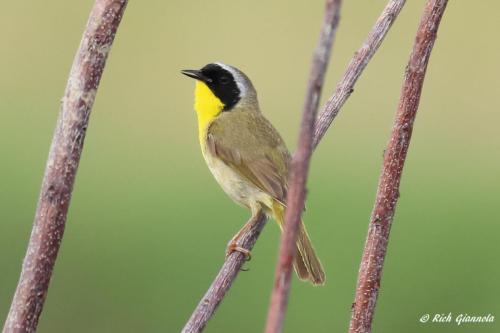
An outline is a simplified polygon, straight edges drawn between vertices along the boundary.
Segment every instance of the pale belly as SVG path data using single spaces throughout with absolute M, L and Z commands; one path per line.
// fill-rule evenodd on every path
M 208 167 L 218 183 L 233 201 L 255 212 L 263 206 L 263 208 L 272 208 L 272 198 L 267 194 L 258 188 L 242 178 L 239 174 L 234 171 L 222 161 L 216 157 L 214 157 L 204 150 L 203 155 L 208 166 Z

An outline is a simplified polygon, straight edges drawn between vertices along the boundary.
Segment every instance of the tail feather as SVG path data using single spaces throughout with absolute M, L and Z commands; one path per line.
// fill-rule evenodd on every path
M 316 254 L 309 237 L 307 231 L 303 222 L 301 221 L 296 243 L 296 253 L 294 263 L 294 268 L 300 280 L 308 280 L 314 285 L 325 285 L 326 277 L 321 263 Z M 284 217 L 284 207 L 278 203 L 273 204 L 273 214 L 281 229 L 283 231 Z
M 308 280 L 315 285 L 325 285 L 326 277 L 321 263 L 316 254 L 304 225 L 302 221 L 300 224 L 300 228 L 297 240 L 297 253 L 295 257 L 294 267 L 299 277 L 304 280 Z M 304 268 L 306 268 L 307 276 L 304 274 Z

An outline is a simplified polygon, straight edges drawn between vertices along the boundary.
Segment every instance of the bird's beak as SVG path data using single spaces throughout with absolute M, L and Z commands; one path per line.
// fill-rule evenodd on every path
M 203 82 L 210 82 L 211 80 L 202 74 L 201 70 L 182 70 L 181 73 L 187 76 Z

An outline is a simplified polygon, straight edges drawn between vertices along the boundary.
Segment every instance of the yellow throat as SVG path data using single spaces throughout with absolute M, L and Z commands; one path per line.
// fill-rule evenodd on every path
M 196 81 L 195 92 L 195 103 L 194 108 L 197 114 L 199 129 L 199 137 L 200 143 L 203 148 L 204 142 L 208 126 L 212 121 L 224 108 L 224 104 L 214 94 L 206 84 L 200 81 Z

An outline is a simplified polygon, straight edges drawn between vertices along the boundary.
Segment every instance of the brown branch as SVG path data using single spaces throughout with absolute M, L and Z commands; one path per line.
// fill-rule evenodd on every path
M 319 115 L 316 123 L 313 147 L 317 146 L 345 102 L 354 90 L 354 85 L 369 62 L 378 49 L 386 35 L 405 3 L 405 0 L 391 0 L 387 5 L 373 27 L 362 46 L 355 54 L 348 66 L 342 78 L 338 84 L 335 91 L 326 103 L 325 107 Z
M 417 32 L 412 53 L 406 69 L 400 100 L 391 137 L 386 147 L 382 171 L 380 177 L 375 203 L 370 220 L 367 238 L 360 266 L 356 293 L 349 330 L 350 333 L 365 333 L 370 332 L 381 279 L 382 271 L 388 243 L 390 230 L 395 211 L 395 207 L 399 196 L 399 187 L 402 172 L 410 142 L 413 126 L 417 111 L 427 66 L 441 19 L 447 4 L 447 0 L 428 0 Z
M 193 333 L 202 331 L 229 289 L 232 283 L 241 269 L 246 259 L 244 255 L 240 252 L 234 250 L 226 259 L 218 274 L 210 287 L 197 306 L 195 310 L 183 329 L 181 333 Z M 253 218 L 252 228 L 247 232 L 243 234 L 238 243 L 238 245 L 246 249 L 251 250 L 260 234 L 267 220 L 266 215 L 261 212 Z
M 372 29 L 363 45 L 351 61 L 342 79 L 337 86 L 336 90 L 316 121 L 314 135 L 313 148 L 317 148 L 316 147 L 344 103 L 352 92 L 353 86 L 372 57 L 377 50 L 388 31 L 398 15 L 406 0 L 391 0 L 386 7 Z M 212 308 L 212 312 L 202 315 L 197 314 L 201 309 L 200 304 L 194 311 L 186 327 L 189 325 L 193 318 L 203 317 L 204 322 L 201 322 L 189 330 L 185 328 L 183 332 L 200 332 L 213 314 L 215 307 Z M 215 300 L 215 295 L 207 293 L 201 301 L 215 303 L 219 304 L 220 300 Z M 252 233 L 256 232 L 251 230 L 244 234 L 244 237 L 253 237 Z M 224 275 L 223 268 L 216 279 L 221 279 L 220 274 Z M 223 292 L 225 292 L 229 289 L 230 285 L 229 283 Z M 232 259 L 228 257 L 227 261 Z M 342 101 L 340 103 L 334 101 Z M 319 101 L 319 94 L 317 98 Z
M 319 41 L 313 59 L 305 102 L 303 108 L 303 112 L 297 150 L 292 159 L 289 180 L 289 188 L 287 194 L 287 207 L 285 213 L 285 225 L 280 245 L 278 262 L 276 266 L 275 280 L 269 308 L 265 333 L 281 333 L 287 306 L 292 273 L 293 262 L 296 251 L 296 242 L 300 226 L 301 216 L 304 206 L 306 194 L 306 186 L 313 146 L 315 122 L 321 92 L 335 34 L 338 26 L 341 4 L 341 0 L 326 0 L 324 20 Z
M 61 104 L 61 110 L 49 154 L 31 235 L 18 284 L 3 331 L 4 333 L 19 332 L 35 332 L 48 290 L 50 280 L 62 239 L 73 186 L 82 150 L 89 117 L 106 60 L 128 0 L 97 0 L 92 10 L 70 73 L 64 97 Z

